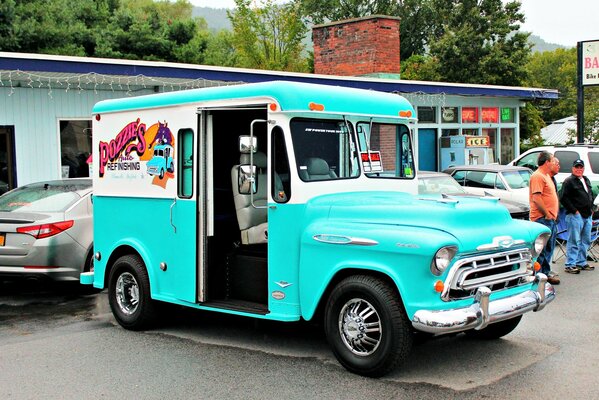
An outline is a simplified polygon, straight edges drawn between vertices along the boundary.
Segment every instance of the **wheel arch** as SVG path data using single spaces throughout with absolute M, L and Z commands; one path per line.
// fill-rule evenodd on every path
M 370 276 L 382 280 L 391 286 L 396 294 L 405 313 L 406 311 L 400 291 L 398 288 L 397 284 L 391 276 L 382 271 L 377 270 L 352 267 L 348 267 L 339 270 L 335 273 L 328 283 L 319 299 L 313 312 L 309 315 L 305 315 L 304 319 L 322 321 L 324 314 L 325 307 L 332 292 L 337 285 L 344 279 L 351 276 L 358 275 Z
M 140 257 L 143 262 L 146 269 L 151 286 L 152 281 L 152 277 L 147 267 L 147 259 L 140 251 L 130 244 L 121 244 L 113 250 L 110 256 L 106 262 L 104 277 L 104 287 L 108 287 L 109 283 L 110 274 L 115 262 L 121 257 L 127 255 L 136 255 Z

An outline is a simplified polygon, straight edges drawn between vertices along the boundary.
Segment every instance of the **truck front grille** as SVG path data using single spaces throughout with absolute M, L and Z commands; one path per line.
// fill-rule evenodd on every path
M 529 249 L 517 249 L 495 253 L 459 259 L 452 267 L 445 282 L 445 289 L 441 296 L 446 301 L 466 298 L 474 295 L 478 287 L 485 286 L 492 291 L 497 291 L 521 285 L 527 283 L 532 275 L 530 269 L 532 258 Z

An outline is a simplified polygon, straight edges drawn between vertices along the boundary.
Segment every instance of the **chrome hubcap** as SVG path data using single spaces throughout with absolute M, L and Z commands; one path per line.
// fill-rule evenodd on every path
M 373 306 L 365 300 L 356 298 L 348 301 L 343 307 L 339 315 L 339 331 L 343 342 L 348 349 L 353 353 L 360 356 L 367 356 L 372 354 L 377 350 L 382 338 L 382 327 L 379 314 Z
M 122 312 L 127 315 L 133 314 L 137 309 L 139 305 L 139 287 L 137 281 L 131 273 L 125 272 L 118 277 L 116 284 L 116 299 L 119 307 Z

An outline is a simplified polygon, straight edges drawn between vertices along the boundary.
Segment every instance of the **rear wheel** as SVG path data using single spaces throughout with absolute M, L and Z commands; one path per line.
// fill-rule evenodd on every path
M 120 325 L 127 329 L 134 330 L 142 330 L 150 327 L 155 320 L 157 315 L 157 310 L 155 302 L 150 298 L 150 288 L 149 279 L 143 262 L 138 255 L 126 255 L 121 257 L 115 262 L 110 274 L 109 285 L 109 301 L 111 309 L 115 318 Z
M 469 336 L 473 338 L 485 340 L 492 340 L 500 338 L 508 334 L 514 330 L 517 327 L 522 317 L 520 314 L 520 316 L 503 321 L 495 323 L 489 325 L 485 328 L 481 330 L 471 330 L 464 332 Z
M 332 292 L 325 311 L 325 330 L 327 338 L 338 361 L 349 371 L 365 376 L 376 377 L 386 374 L 402 362 L 410 352 L 412 344 L 412 330 L 398 295 L 389 284 L 377 278 L 366 276 L 352 276 L 341 281 Z

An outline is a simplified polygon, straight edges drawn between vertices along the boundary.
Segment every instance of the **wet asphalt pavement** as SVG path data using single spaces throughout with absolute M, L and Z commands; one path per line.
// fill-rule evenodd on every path
M 599 356 L 595 350 L 599 331 L 598 271 L 568 275 L 557 265 L 563 282 L 557 289 L 558 298 L 541 312 L 527 314 L 515 331 L 501 340 L 489 342 L 476 341 L 460 335 L 417 342 L 407 364 L 382 379 L 367 379 L 348 373 L 336 362 L 329 349 L 320 326 L 308 323 L 285 324 L 176 308 L 169 308 L 169 316 L 158 329 L 145 332 L 129 332 L 116 325 L 108 307 L 106 293 L 93 291 L 78 285 L 31 285 L 27 283 L 0 283 L 0 399 L 74 398 L 127 398 L 162 399 L 166 398 L 251 399 L 277 398 L 298 399 L 364 399 L 446 399 L 592 399 L 596 398 L 596 377 L 599 372 Z

